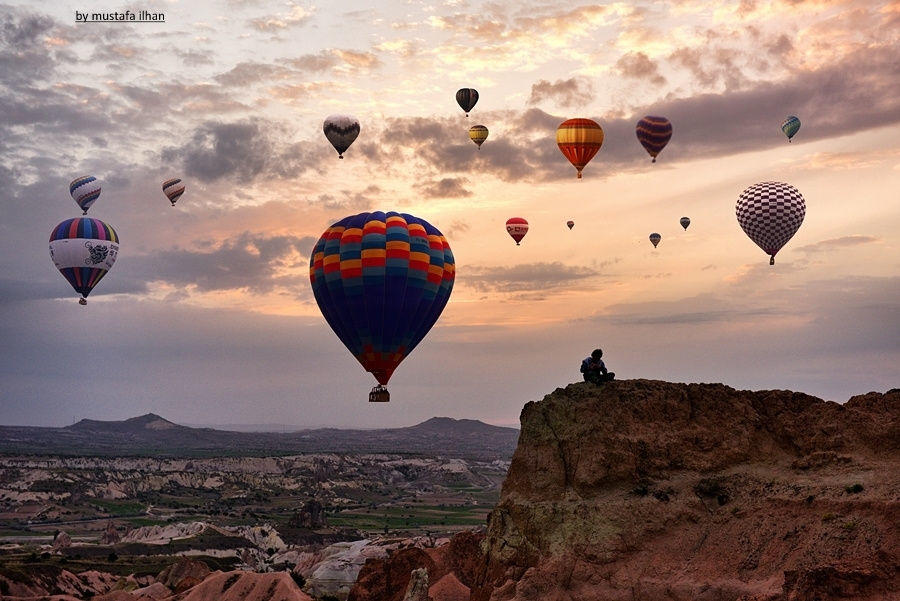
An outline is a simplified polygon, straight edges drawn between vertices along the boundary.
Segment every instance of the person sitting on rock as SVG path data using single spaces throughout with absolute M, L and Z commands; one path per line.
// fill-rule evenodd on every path
M 615 374 L 608 371 L 602 359 L 603 351 L 598 348 L 593 351 L 589 357 L 585 358 L 582 362 L 580 370 L 583 375 L 585 381 L 598 385 L 614 379 Z

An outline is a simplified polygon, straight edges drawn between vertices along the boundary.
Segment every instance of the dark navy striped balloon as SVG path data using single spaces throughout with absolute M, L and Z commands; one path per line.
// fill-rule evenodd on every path
M 672 135 L 672 126 L 669 120 L 665 117 L 653 116 L 646 116 L 637 123 L 636 130 L 637 138 L 652 158 L 652 162 L 656 163 L 656 158 L 669 141 Z

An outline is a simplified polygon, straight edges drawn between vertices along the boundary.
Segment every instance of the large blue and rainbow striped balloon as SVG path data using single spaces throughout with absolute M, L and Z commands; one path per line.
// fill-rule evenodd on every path
M 58 269 L 71 285 L 81 295 L 80 304 L 86 304 L 86 298 L 113 265 L 119 251 L 119 238 L 114 229 L 106 223 L 94 218 L 79 217 L 61 222 L 51 232 L 49 246 L 51 258 Z
M 421 341 L 437 320 L 448 301 L 455 279 L 455 262 L 448 243 L 439 230 L 424 220 L 408 214 L 381 211 L 348 216 L 335 223 L 324 232 L 313 249 L 310 264 L 310 279 L 315 299 L 326 320 L 342 342 L 367 371 L 373 374 L 381 386 L 385 386 L 398 365 Z

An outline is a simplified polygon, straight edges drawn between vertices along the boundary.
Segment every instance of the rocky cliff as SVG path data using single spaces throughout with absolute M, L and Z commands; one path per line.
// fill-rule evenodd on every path
M 853 599 L 861 601 L 900 599 L 900 390 L 862 395 L 840 404 L 789 391 L 739 391 L 720 384 L 677 384 L 658 381 L 616 381 L 600 387 L 585 383 L 571 384 L 523 407 L 521 435 L 500 498 L 480 545 L 456 545 L 470 550 L 463 554 L 445 551 L 443 561 L 418 561 L 412 556 L 397 557 L 381 566 L 365 566 L 350 599 L 357 601 L 391 600 L 405 583 L 396 568 L 429 568 L 431 583 L 451 572 L 471 593 L 471 601 L 674 601 L 784 601 Z M 387 578 L 394 581 L 388 596 L 378 596 Z

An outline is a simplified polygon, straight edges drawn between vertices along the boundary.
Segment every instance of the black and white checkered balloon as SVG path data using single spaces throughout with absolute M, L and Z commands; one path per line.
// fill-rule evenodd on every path
M 778 182 L 762 182 L 749 187 L 741 193 L 736 205 L 736 214 L 738 222 L 750 239 L 771 256 L 770 264 L 774 264 L 774 256 L 795 234 L 804 220 L 806 209 L 804 199 L 798 190 L 789 184 Z

